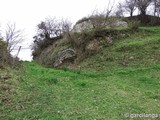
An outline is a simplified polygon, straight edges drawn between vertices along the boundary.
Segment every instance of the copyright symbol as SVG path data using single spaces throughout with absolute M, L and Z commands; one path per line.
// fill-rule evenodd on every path
M 129 117 L 129 113 L 125 113 L 124 115 L 125 117 Z

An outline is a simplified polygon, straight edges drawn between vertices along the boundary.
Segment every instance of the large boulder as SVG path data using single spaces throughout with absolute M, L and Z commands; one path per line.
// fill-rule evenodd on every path
M 72 32 L 80 32 L 88 30 L 93 29 L 93 26 L 90 20 L 85 20 L 87 21 L 84 21 L 80 23 L 75 24 L 73 28 Z
M 103 26 L 103 28 L 107 28 L 120 27 L 127 27 L 128 25 L 128 23 L 123 20 L 119 18 L 109 18 L 106 22 L 104 19 L 100 20 L 99 20 L 96 18 L 90 18 L 82 20 L 81 20 L 75 24 L 72 30 L 72 32 L 81 32 L 90 30 L 97 26 L 98 27 Z M 100 23 L 101 22 L 103 23 Z
M 128 26 L 128 23 L 127 22 L 120 19 L 118 19 L 114 21 L 112 25 L 112 26 L 119 27 L 119 26 L 126 27 Z
M 64 63 L 70 62 L 68 63 L 74 62 L 74 60 L 76 56 L 76 51 L 70 48 L 63 50 L 57 53 L 57 54 L 54 59 L 53 64 L 54 67 L 61 67 L 59 66 L 66 64 Z

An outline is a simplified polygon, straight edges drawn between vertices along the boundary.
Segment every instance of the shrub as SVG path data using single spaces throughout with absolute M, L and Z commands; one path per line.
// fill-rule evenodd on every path
M 130 21 L 128 23 L 128 28 L 131 29 L 135 30 L 139 28 L 140 26 L 140 21 L 134 20 Z
M 6 68 L 6 66 L 11 66 L 9 67 L 13 66 L 11 67 L 16 68 L 20 67 L 21 64 L 20 63 L 18 58 L 13 58 L 9 52 L 8 53 L 7 47 L 7 43 L 4 41 L 0 40 L 0 68 Z
M 5 42 L 1 40 L 0 41 L 0 65 L 3 66 L 7 61 L 8 54 L 7 50 L 7 46 L 6 42 Z

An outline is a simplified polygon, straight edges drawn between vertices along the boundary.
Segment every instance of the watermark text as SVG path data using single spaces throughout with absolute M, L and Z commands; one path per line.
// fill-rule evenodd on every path
M 126 113 L 123 115 L 127 118 L 152 118 L 152 119 L 160 117 L 160 114 L 152 113 L 151 114 L 149 113 L 147 113 L 136 114 L 132 113 L 134 114 L 130 113 Z

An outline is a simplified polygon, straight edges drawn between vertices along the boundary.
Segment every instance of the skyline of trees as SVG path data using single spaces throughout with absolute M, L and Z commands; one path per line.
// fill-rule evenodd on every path
M 123 0 L 123 1 L 119 3 L 117 7 L 117 11 L 121 11 L 121 15 L 122 13 L 124 14 L 125 12 L 125 15 L 133 16 L 133 14 L 136 15 L 149 15 L 158 16 L 159 18 L 160 14 L 160 0 Z M 118 6 L 122 6 L 121 8 Z M 137 12 L 136 13 L 136 14 L 133 13 Z

